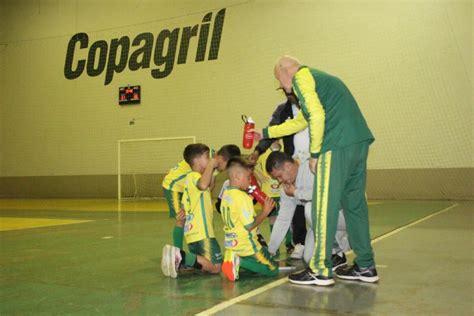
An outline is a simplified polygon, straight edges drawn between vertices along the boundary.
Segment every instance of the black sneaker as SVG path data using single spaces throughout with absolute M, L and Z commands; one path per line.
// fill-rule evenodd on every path
M 356 264 L 352 265 L 354 266 L 348 267 L 342 267 L 338 268 L 335 272 L 338 278 L 348 280 L 359 280 L 364 282 L 373 283 L 377 282 L 379 279 L 375 266 L 373 266 L 366 268 L 361 268 Z
M 337 268 L 342 267 L 347 265 L 347 261 L 346 257 L 344 253 L 342 253 L 342 257 L 337 254 L 332 255 L 332 259 L 331 257 L 332 263 L 332 271 L 336 271 Z
M 313 273 L 310 268 L 308 268 L 304 270 L 293 274 L 288 277 L 290 282 L 295 284 L 304 285 L 313 285 L 311 284 L 322 286 L 328 286 L 334 284 L 334 281 L 332 277 L 326 277 L 319 275 Z

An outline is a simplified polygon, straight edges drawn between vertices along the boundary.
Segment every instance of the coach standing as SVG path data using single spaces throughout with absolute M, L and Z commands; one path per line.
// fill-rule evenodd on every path
M 294 245 L 294 249 L 290 256 L 292 259 L 303 259 L 306 234 L 305 210 L 303 205 L 298 204 L 294 210 L 294 214 L 291 222 L 292 230 L 292 237 Z M 299 160 L 309 158 L 309 136 L 308 129 L 306 128 L 296 133 L 282 137 L 283 143 L 283 149 L 285 153 Z M 298 114 L 300 110 L 297 97 L 293 92 L 288 93 L 281 89 L 284 93 L 287 101 L 277 106 L 272 115 L 268 126 L 279 125 L 290 119 L 292 119 Z M 260 141 L 256 147 L 254 152 L 249 156 L 249 160 L 254 163 L 258 160 L 258 157 L 264 153 L 270 146 L 274 140 L 269 139 L 265 139 Z M 282 226 L 277 218 L 276 227 L 276 235 Z M 287 251 L 291 250 L 292 246 L 287 240 Z M 272 237 L 275 236 L 272 229 Z M 281 233 L 285 234 L 285 232 L 279 232 Z
M 286 93 L 294 92 L 298 98 L 301 106 L 301 111 L 295 118 L 280 125 L 264 128 L 261 133 L 256 133 L 256 138 L 279 138 L 309 127 L 310 139 L 310 170 L 316 175 L 313 196 L 312 216 L 313 230 L 315 234 L 315 248 L 313 257 L 305 271 L 289 275 L 290 282 L 301 284 L 329 285 L 334 282 L 326 282 L 332 279 L 331 251 L 336 229 L 339 211 L 343 207 L 350 243 L 356 255 L 353 266 L 337 269 L 335 273 L 339 278 L 372 282 L 378 281 L 369 231 L 368 208 L 365 195 L 366 183 L 368 149 L 374 138 L 352 94 L 340 79 L 319 70 L 300 64 L 298 60 L 289 56 L 282 56 L 274 67 L 274 75 Z

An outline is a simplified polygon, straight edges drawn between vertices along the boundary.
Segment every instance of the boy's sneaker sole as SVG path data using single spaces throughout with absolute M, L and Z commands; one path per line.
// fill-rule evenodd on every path
M 176 261 L 175 247 L 171 246 L 168 245 L 168 255 L 169 269 L 170 277 L 175 278 L 177 278 Z
M 163 248 L 162 252 L 161 269 L 163 274 L 168 277 L 170 276 L 170 272 L 169 267 L 170 265 L 168 261 L 169 259 L 170 246 L 169 245 L 165 245 Z

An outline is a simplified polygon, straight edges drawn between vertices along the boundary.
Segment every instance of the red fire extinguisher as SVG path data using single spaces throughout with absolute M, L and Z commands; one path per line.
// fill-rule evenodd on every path
M 251 178 L 251 180 L 249 190 L 248 188 L 248 193 L 257 200 L 257 202 L 261 204 L 263 206 L 267 197 L 267 195 L 263 192 L 262 192 L 254 175 L 252 173 Z
M 248 131 L 255 128 L 255 123 L 251 117 L 247 117 L 246 115 L 242 115 L 242 119 L 244 122 L 243 143 L 243 148 L 248 149 L 252 148 L 254 140 L 254 132 L 252 132 Z

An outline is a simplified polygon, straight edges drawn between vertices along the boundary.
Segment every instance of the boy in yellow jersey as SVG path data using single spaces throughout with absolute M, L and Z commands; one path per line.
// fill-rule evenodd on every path
M 253 172 L 257 179 L 260 185 L 261 190 L 269 197 L 271 197 L 275 202 L 275 207 L 269 215 L 268 217 L 271 229 L 273 225 L 278 214 L 278 203 L 280 195 L 280 186 L 278 181 L 272 178 L 267 172 L 265 168 L 266 161 L 269 155 L 274 151 L 279 151 L 281 147 L 277 139 L 272 144 L 269 149 L 259 156 L 255 165 Z
M 183 244 L 184 213 L 182 212 L 181 201 L 184 188 L 184 182 L 186 175 L 192 171 L 188 163 L 184 160 L 183 160 L 170 170 L 163 180 L 162 185 L 164 193 L 168 206 L 170 218 L 176 218 L 176 222 L 173 231 L 173 243 L 177 248 L 182 248 Z
M 215 238 L 213 227 L 213 212 L 211 198 L 210 188 L 214 172 L 223 168 L 227 165 L 227 160 L 222 159 L 222 153 L 211 159 L 209 153 L 209 148 L 203 144 L 191 144 L 186 147 L 184 153 L 184 157 L 186 161 L 191 167 L 192 171 L 186 175 L 184 182 L 184 188 L 182 200 L 182 206 L 185 213 L 184 236 L 189 249 L 187 253 L 174 246 L 166 245 L 163 249 L 163 254 L 161 267 L 164 274 L 171 277 L 176 278 L 178 270 L 183 266 L 195 268 L 202 271 L 215 274 L 220 272 L 222 257 L 219 245 Z
M 162 184 L 169 210 L 170 218 L 176 217 L 175 225 L 173 231 L 173 245 L 181 249 L 183 248 L 184 227 L 185 219 L 185 215 L 181 203 L 184 187 L 185 178 L 192 170 L 186 160 L 182 160 L 173 168 L 169 172 L 165 177 Z M 240 149 L 235 145 L 229 144 L 221 147 L 216 155 L 216 160 L 218 165 L 217 170 L 220 172 L 225 170 L 227 163 L 232 157 L 240 155 Z
M 279 270 L 277 263 L 271 259 L 270 255 L 265 247 L 258 242 L 256 230 L 258 226 L 268 215 L 275 206 L 275 202 L 271 198 L 267 197 L 262 212 L 256 217 L 251 197 L 246 193 L 251 181 L 252 166 L 240 157 L 236 157 L 229 161 L 227 170 L 230 182 L 230 186 L 223 192 L 221 207 L 221 214 L 224 224 L 225 239 L 224 243 L 225 249 L 225 259 L 222 268 L 223 272 L 227 279 L 234 281 L 239 278 L 239 267 L 246 270 L 269 276 L 274 276 L 278 274 Z

